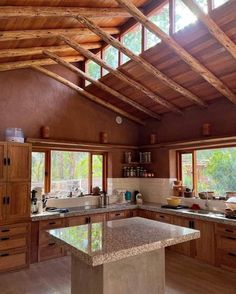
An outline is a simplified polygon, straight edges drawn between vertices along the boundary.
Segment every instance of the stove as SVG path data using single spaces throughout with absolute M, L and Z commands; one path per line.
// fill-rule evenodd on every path
M 183 205 L 174 206 L 170 205 L 169 205 L 162 205 L 161 208 L 173 209 L 177 210 L 175 209 L 186 209 L 190 207 Z

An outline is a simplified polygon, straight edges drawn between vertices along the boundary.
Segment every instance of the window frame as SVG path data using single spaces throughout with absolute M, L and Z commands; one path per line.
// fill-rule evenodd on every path
M 58 151 L 79 152 L 85 152 L 89 153 L 89 160 L 88 181 L 88 189 L 89 193 L 92 193 L 92 156 L 95 155 L 102 155 L 103 157 L 103 170 L 102 181 L 103 187 L 101 188 L 105 191 L 107 191 L 107 180 L 108 174 L 107 169 L 107 165 L 108 159 L 107 161 L 108 156 L 107 152 L 103 152 L 103 151 L 99 152 L 88 150 L 81 149 L 59 148 L 41 148 L 33 147 L 31 152 L 41 152 L 45 154 L 45 170 L 44 175 L 45 173 L 44 189 L 45 193 L 50 193 L 51 189 L 51 151 Z
M 197 190 L 198 181 L 197 164 L 197 151 L 204 150 L 218 149 L 231 148 L 236 148 L 236 144 L 235 143 L 233 144 L 223 144 L 219 146 L 214 146 L 204 147 L 198 146 L 200 147 L 186 149 L 182 150 L 177 150 L 176 153 L 176 176 L 177 180 L 182 181 L 182 154 L 192 154 L 192 165 L 193 169 L 192 172 L 193 188 L 194 192 L 194 196 L 196 196 Z

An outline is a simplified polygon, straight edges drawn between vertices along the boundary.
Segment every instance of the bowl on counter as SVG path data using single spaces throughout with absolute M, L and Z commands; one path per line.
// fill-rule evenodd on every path
M 181 198 L 177 197 L 168 197 L 170 198 L 166 198 L 168 205 L 172 206 L 176 206 L 180 205 L 181 201 Z

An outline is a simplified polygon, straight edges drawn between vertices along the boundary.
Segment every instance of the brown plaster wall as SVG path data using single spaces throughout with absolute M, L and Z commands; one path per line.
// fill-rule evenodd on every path
M 4 129 L 7 127 L 18 127 L 23 128 L 26 137 L 38 138 L 40 135 L 40 127 L 46 125 L 50 126 L 51 130 L 51 138 L 58 138 L 95 142 L 99 142 L 99 132 L 106 131 L 109 137 L 109 142 L 114 143 L 138 144 L 138 125 L 124 118 L 123 125 L 116 125 L 115 120 L 116 114 L 80 96 L 74 91 L 54 80 L 42 74 L 29 69 L 24 70 L 18 70 L 3 72 L 0 73 L 0 140 L 4 139 Z M 77 84 L 80 82 L 76 75 L 68 70 L 58 65 L 47 67 L 58 74 Z

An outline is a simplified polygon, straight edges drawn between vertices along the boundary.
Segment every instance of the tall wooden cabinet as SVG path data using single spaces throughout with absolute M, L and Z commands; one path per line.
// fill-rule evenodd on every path
M 30 192 L 31 170 L 31 144 L 16 143 L 0 142 L 0 272 L 17 269 L 25 267 L 29 264 L 29 247 L 30 225 Z

